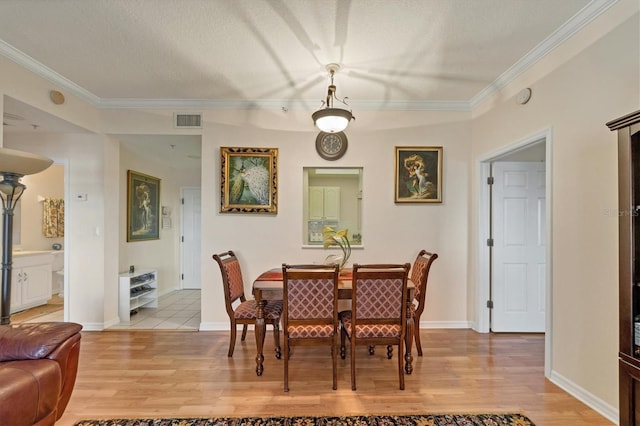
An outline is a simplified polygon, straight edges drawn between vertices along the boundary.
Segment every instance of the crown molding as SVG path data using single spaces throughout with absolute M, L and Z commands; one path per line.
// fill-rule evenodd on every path
M 17 49 L 0 39 L 0 54 L 26 69 L 41 77 L 57 86 L 95 106 L 99 103 L 100 98 L 68 79 Z
M 549 53 L 620 0 L 593 0 L 564 24 L 503 73 L 499 77 L 468 101 L 350 101 L 351 106 L 365 110 L 405 110 L 428 111 L 471 111 L 496 94 L 522 73 L 529 69 Z M 144 99 L 100 98 L 92 93 L 47 67 L 0 39 L 0 54 L 39 76 L 94 106 L 101 109 L 262 109 L 269 110 L 286 108 L 291 109 L 303 109 L 314 110 L 308 105 L 316 105 L 318 101 L 276 100 L 227 100 L 171 99 Z
M 517 77 L 532 67 L 540 60 L 583 28 L 620 0 L 593 0 L 565 23 L 502 74 L 469 101 L 472 110 L 493 96 L 505 87 Z
M 93 105 L 101 109 L 184 109 L 217 110 L 231 109 L 246 110 L 258 109 L 265 110 L 280 110 L 284 108 L 292 110 L 314 110 L 318 108 L 309 106 L 317 104 L 317 100 L 262 100 L 258 101 L 230 100 L 184 99 L 127 99 L 101 99 Z M 465 101 L 356 101 L 350 102 L 349 106 L 359 110 L 405 110 L 428 111 L 471 111 L 469 102 Z

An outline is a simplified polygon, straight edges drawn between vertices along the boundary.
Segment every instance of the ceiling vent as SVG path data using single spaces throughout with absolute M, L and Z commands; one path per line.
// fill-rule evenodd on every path
M 202 113 L 174 113 L 174 128 L 202 128 Z

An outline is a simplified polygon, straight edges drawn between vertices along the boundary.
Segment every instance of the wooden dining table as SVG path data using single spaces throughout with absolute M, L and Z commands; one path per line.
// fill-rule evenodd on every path
M 256 373 L 259 377 L 263 374 L 264 368 L 263 364 L 264 360 L 263 350 L 266 331 L 266 325 L 264 319 L 264 308 L 269 300 L 282 300 L 283 296 L 283 279 L 282 268 L 273 268 L 262 273 L 254 280 L 252 290 L 254 298 L 256 302 L 257 316 L 255 327 L 255 334 L 257 350 L 256 363 Z M 412 364 L 413 360 L 412 353 L 412 348 L 414 328 L 413 317 L 410 312 L 409 306 L 412 302 L 414 293 L 415 284 L 408 278 L 407 293 L 408 291 L 407 304 L 407 328 L 405 338 L 405 370 L 406 374 L 412 374 L 413 369 Z M 340 273 L 339 279 L 338 298 L 344 300 L 348 300 L 352 299 L 352 270 L 349 268 L 344 268 Z

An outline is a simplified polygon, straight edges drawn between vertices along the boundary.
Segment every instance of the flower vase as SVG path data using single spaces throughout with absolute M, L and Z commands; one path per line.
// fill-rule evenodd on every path
M 339 265 L 339 270 L 342 271 L 342 270 L 345 266 L 349 258 L 350 253 L 345 252 L 341 255 L 335 254 L 331 254 L 326 257 L 324 263 L 326 265 L 332 265 L 336 264 Z

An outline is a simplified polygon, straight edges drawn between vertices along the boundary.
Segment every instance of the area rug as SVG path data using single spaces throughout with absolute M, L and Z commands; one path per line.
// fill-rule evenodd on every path
M 506 414 L 436 414 L 393 416 L 354 416 L 332 417 L 233 417 L 207 418 L 167 418 L 145 419 L 118 419 L 84 420 L 79 422 L 74 426 L 363 426 L 367 425 L 382 426 L 471 426 L 475 425 L 488 426 L 535 426 L 533 422 L 524 415 L 516 413 Z

